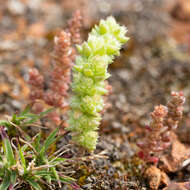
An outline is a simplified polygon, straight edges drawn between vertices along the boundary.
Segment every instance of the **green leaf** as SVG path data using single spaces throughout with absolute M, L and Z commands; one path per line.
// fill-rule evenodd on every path
M 18 124 L 17 119 L 17 118 L 16 114 L 13 114 L 12 117 L 12 122 L 16 124 Z
M 42 190 L 41 185 L 40 187 L 39 183 L 32 179 L 27 179 L 26 181 L 36 190 Z
M 10 180 L 12 185 L 14 185 L 16 182 L 16 172 L 14 171 L 11 172 Z
M 42 117 L 46 115 L 48 115 L 46 114 L 54 110 L 56 108 L 50 108 L 46 110 L 45 111 L 40 113 L 40 117 Z
M 8 121 L 2 120 L 0 120 L 0 124 L 1 126 L 10 127 L 11 125 Z
M 25 174 L 27 170 L 26 169 L 26 161 L 22 150 L 19 144 L 18 143 L 19 152 L 19 156 L 21 161 L 22 167 L 24 168 L 24 172 Z
M 41 146 L 40 142 L 41 138 L 41 133 L 38 133 L 35 138 L 34 141 L 33 145 L 36 151 L 39 152 L 40 152 Z
M 57 181 L 59 185 L 60 186 L 61 186 L 60 179 L 60 178 L 55 168 L 56 167 L 51 167 L 53 168 L 50 168 L 53 174 Z
M 65 158 L 52 158 L 49 162 L 50 165 L 55 165 L 60 164 L 67 161 L 67 159 Z
M 52 171 L 42 170 L 40 171 L 35 171 L 34 174 L 36 176 L 42 176 L 40 177 L 45 176 L 51 175 L 50 176 L 52 175 Z
M 31 119 L 23 123 L 26 124 L 30 124 L 35 122 L 44 116 L 48 114 L 46 113 L 48 113 L 54 110 L 54 108 L 49 108 L 51 109 L 48 109 L 43 112 L 42 112 L 38 115 L 30 113 L 26 113 L 25 116 L 29 117 L 27 118 L 31 118 Z
M 60 181 L 63 183 L 69 183 L 69 184 L 74 182 L 77 181 L 73 178 L 66 176 L 64 177 L 60 177 Z M 58 180 L 54 177 L 52 177 L 53 182 L 54 181 L 56 181 Z
M 7 190 L 10 184 L 11 184 L 11 179 L 9 171 L 7 174 L 3 179 L 3 181 L 1 185 L 0 186 L 0 190 Z M 9 173 L 9 174 L 8 175 L 8 173 Z
M 21 148 L 22 152 L 26 152 L 25 151 L 28 147 L 27 143 L 26 145 L 25 143 Z
M 31 108 L 29 105 L 27 106 L 26 107 L 26 108 L 22 111 L 20 115 L 25 115 L 25 114 L 30 112 Z
M 54 130 L 47 138 L 44 143 L 44 147 L 43 145 L 42 150 L 43 151 L 45 152 L 50 146 L 51 145 L 56 141 L 56 136 L 59 129 L 58 128 Z
M 8 138 L 4 138 L 3 140 L 3 144 L 5 156 L 7 160 L 9 166 L 12 166 L 16 163 L 13 152 L 11 145 L 11 144 Z

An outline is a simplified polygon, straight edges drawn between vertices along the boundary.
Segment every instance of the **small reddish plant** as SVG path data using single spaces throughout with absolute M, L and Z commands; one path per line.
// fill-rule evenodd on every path
M 141 149 L 138 156 L 147 162 L 150 162 L 156 164 L 159 160 L 160 155 L 171 145 L 172 141 L 171 136 L 171 132 L 173 132 L 178 126 L 178 124 L 182 117 L 183 111 L 183 105 L 185 101 L 185 98 L 182 92 L 172 92 L 171 94 L 171 98 L 167 105 L 168 106 L 158 105 L 160 106 L 155 106 L 154 111 L 150 114 L 152 119 L 152 121 L 149 126 L 146 126 L 146 134 L 145 138 L 137 143 L 137 144 Z
M 52 71 L 51 71 L 49 76 L 51 81 L 48 84 L 48 89 L 44 91 L 44 76 L 40 74 L 38 70 L 34 68 L 30 70 L 29 75 L 29 82 L 31 90 L 30 93 L 30 99 L 32 102 L 34 112 L 40 113 L 43 109 L 43 103 L 38 101 L 41 100 L 48 105 L 57 108 L 62 109 L 60 110 L 65 111 L 68 106 L 67 97 L 68 99 L 68 91 L 70 86 L 71 80 L 71 71 L 76 54 L 75 45 L 81 42 L 80 30 L 82 25 L 82 18 L 79 11 L 76 11 L 73 16 L 73 18 L 69 21 L 69 25 L 68 29 L 61 31 L 54 39 L 54 48 L 52 57 L 53 57 L 52 67 Z M 55 110 L 53 114 L 52 111 L 49 115 L 56 124 L 60 124 L 61 120 L 59 115 Z
M 165 126 L 167 126 L 167 131 L 171 131 L 176 129 L 178 126 L 179 121 L 182 119 L 183 113 L 183 105 L 185 102 L 185 98 L 183 93 L 181 92 L 172 92 L 171 95 L 171 99 L 168 103 L 167 105 L 168 111 L 167 118 L 165 120 Z
M 150 124 L 150 126 L 146 126 L 147 133 L 145 139 L 143 139 L 143 141 L 138 142 L 138 146 L 143 150 L 139 152 L 139 156 L 145 160 L 149 162 L 157 163 L 158 162 L 158 158 L 156 157 L 158 152 L 162 151 L 164 146 L 163 145 L 162 139 L 160 135 L 161 131 L 164 127 L 164 120 L 168 112 L 167 107 L 160 105 L 159 106 L 155 106 L 154 111 L 150 114 L 152 119 L 152 121 Z M 152 155 L 153 153 L 154 155 L 154 156 Z

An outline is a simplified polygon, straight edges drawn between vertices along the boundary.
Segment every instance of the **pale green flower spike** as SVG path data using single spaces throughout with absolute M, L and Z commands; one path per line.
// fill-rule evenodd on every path
M 93 151 L 96 147 L 98 136 L 97 130 L 101 120 L 101 116 L 99 112 L 103 111 L 104 104 L 102 95 L 107 94 L 104 81 L 111 75 L 107 71 L 108 66 L 112 61 L 115 56 L 120 54 L 121 46 L 129 39 L 125 36 L 127 31 L 127 30 L 124 26 L 120 26 L 113 17 L 109 17 L 105 20 L 101 20 L 99 26 L 95 26 L 89 35 L 88 40 L 81 45 L 78 45 L 77 48 L 80 54 L 76 59 L 76 63 L 73 69 L 73 79 L 72 88 L 74 95 L 71 99 L 71 110 L 69 114 L 69 127 L 66 129 L 73 132 L 72 140 L 91 151 Z

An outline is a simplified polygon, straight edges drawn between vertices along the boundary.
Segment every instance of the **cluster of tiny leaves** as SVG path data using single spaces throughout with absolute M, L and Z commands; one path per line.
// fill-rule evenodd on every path
M 2 144 L 3 150 L 0 154 L 0 179 L 1 181 L 0 190 L 13 190 L 15 186 L 20 185 L 23 183 L 30 185 L 31 189 L 38 190 L 42 190 L 42 187 L 44 184 L 50 187 L 52 182 L 55 181 L 58 183 L 59 187 L 61 187 L 61 183 L 66 183 L 71 185 L 74 183 L 74 179 L 70 177 L 62 175 L 57 169 L 60 165 L 66 162 L 66 159 L 57 156 L 49 155 L 47 152 L 51 145 L 56 141 L 57 137 L 58 129 L 54 130 L 47 138 L 42 144 L 41 139 L 41 133 L 38 133 L 35 137 L 30 140 L 32 141 L 26 141 L 21 138 L 14 138 L 10 141 L 3 127 L 0 125 L 0 133 L 2 140 Z M 15 145 L 13 145 L 13 140 L 14 142 Z M 23 145 L 19 144 L 22 143 Z
M 69 125 L 68 130 L 72 131 L 73 133 L 72 139 L 78 144 L 86 148 L 91 151 L 95 149 L 98 137 L 97 130 L 101 120 L 101 116 L 100 112 L 103 110 L 104 104 L 102 95 L 107 93 L 105 86 L 105 80 L 109 78 L 110 74 L 107 72 L 108 66 L 113 61 L 114 57 L 119 55 L 121 47 L 124 43 L 128 41 L 128 38 L 125 36 L 127 31 L 125 27 L 118 24 L 113 17 L 109 17 L 105 20 L 101 20 L 99 26 L 95 26 L 89 35 L 88 40 L 81 45 L 78 45 L 77 48 L 80 55 L 76 59 L 76 63 L 73 69 L 73 79 L 72 88 L 74 95 L 71 99 L 71 110 L 69 116 Z
M 73 178 L 63 175 L 61 168 L 62 164 L 67 164 L 65 158 L 60 157 L 65 151 L 60 149 L 53 153 L 54 152 L 48 151 L 51 149 L 52 145 L 56 143 L 58 139 L 58 128 L 56 129 L 44 140 L 41 133 L 37 133 L 34 137 L 30 137 L 25 131 L 26 127 L 31 127 L 41 118 L 46 115 L 53 110 L 52 108 L 45 111 L 37 115 L 30 112 L 30 106 L 28 106 L 21 113 L 17 114 L 13 114 L 12 117 L 7 116 L 7 120 L 0 120 L 0 135 L 2 142 L 2 147 L 0 153 L 0 190 L 11 190 L 15 189 L 24 183 L 30 185 L 31 189 L 37 190 L 41 190 L 44 185 L 51 187 L 53 181 L 56 181 L 61 188 L 62 183 L 67 184 L 71 186 L 75 185 Z

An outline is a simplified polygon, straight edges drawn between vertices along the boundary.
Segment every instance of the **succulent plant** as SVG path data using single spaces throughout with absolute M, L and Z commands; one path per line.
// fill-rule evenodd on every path
M 99 26 L 95 26 L 90 33 L 87 41 L 82 43 L 81 45 L 77 45 L 77 47 L 79 54 L 76 58 L 75 66 L 73 68 L 73 76 L 72 91 L 75 93 L 71 99 L 71 110 L 69 114 L 69 126 L 67 130 L 73 131 L 72 136 L 73 141 L 91 151 L 95 149 L 97 143 L 98 135 L 97 131 L 101 120 L 101 116 L 100 112 L 102 111 L 104 106 L 103 95 L 107 93 L 105 86 L 105 80 L 109 78 L 110 74 L 107 72 L 108 66 L 113 61 L 114 57 L 119 55 L 121 47 L 124 43 L 128 41 L 128 38 L 125 36 L 127 31 L 126 27 L 119 25 L 113 17 L 109 17 L 105 20 L 101 20 Z
M 141 150 L 139 153 L 139 157 L 143 159 L 147 162 L 157 164 L 161 155 L 162 155 L 165 150 L 169 148 L 172 143 L 172 132 L 174 132 L 183 116 L 183 112 L 185 100 L 184 94 L 181 92 L 171 92 L 171 97 L 169 101 L 166 106 L 161 105 L 157 106 L 155 106 L 154 110 L 151 114 L 152 121 L 149 126 L 146 126 L 146 134 L 143 140 L 142 139 L 137 142 L 137 144 L 140 148 Z

